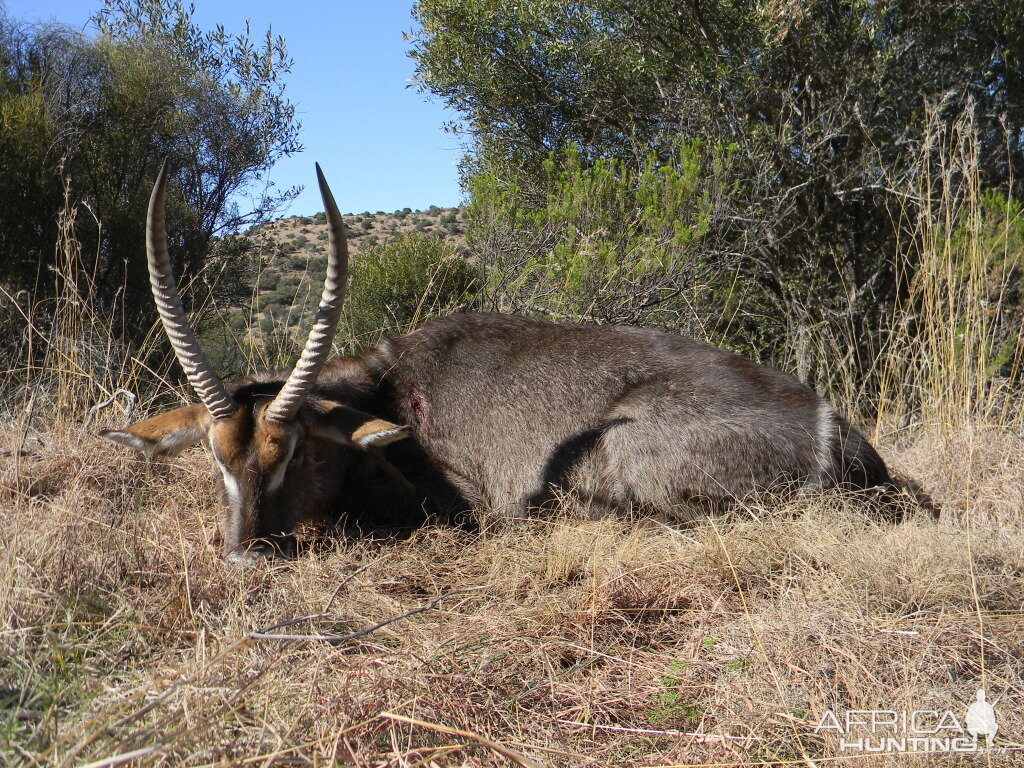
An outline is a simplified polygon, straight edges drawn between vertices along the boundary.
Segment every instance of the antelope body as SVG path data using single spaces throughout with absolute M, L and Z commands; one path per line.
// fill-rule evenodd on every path
M 291 374 L 260 374 L 227 390 L 210 370 L 187 324 L 169 268 L 163 231 L 163 171 L 158 178 L 150 205 L 147 240 L 153 292 L 176 353 L 203 403 L 168 412 L 104 436 L 150 454 L 173 454 L 203 441 L 210 449 L 225 502 L 224 544 L 229 558 L 293 551 L 294 526 L 311 517 L 393 517 L 464 509 L 513 514 L 529 507 L 542 507 L 564 494 L 599 508 L 677 512 L 695 503 L 725 504 L 764 490 L 843 487 L 861 489 L 890 483 L 887 468 L 877 452 L 827 401 L 787 374 L 684 337 L 633 327 L 562 324 L 522 317 L 492 314 L 458 315 L 428 321 L 411 333 L 387 339 L 360 354 L 327 361 L 347 276 L 347 251 L 340 215 L 317 167 L 332 243 L 323 301 L 305 350 Z

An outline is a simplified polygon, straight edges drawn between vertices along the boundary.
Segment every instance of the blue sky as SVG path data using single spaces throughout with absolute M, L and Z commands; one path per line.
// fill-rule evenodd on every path
M 294 63 L 286 88 L 303 126 L 301 140 L 305 151 L 279 161 L 271 171 L 271 179 L 281 187 L 301 185 L 306 189 L 285 213 L 307 215 L 323 209 L 315 185 L 313 162 L 321 163 L 342 212 L 391 211 L 404 207 L 451 206 L 461 201 L 456 164 L 462 153 L 457 136 L 443 132 L 443 124 L 456 116 L 408 85 L 414 69 L 402 33 L 412 31 L 411 2 L 385 0 L 381 2 L 306 0 L 251 0 L 243 3 L 220 0 L 196 0 L 195 22 L 205 30 L 222 23 L 228 32 L 241 32 L 248 18 L 257 42 L 268 26 L 285 38 Z M 86 30 L 89 17 L 102 5 L 101 0 L 0 0 L 11 19 L 35 22 L 55 21 Z

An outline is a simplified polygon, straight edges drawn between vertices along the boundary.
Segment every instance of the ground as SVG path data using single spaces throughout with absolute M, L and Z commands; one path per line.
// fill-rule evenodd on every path
M 873 519 L 858 502 L 837 497 L 803 498 L 783 508 L 753 508 L 678 528 L 647 520 L 518 519 L 478 534 L 432 526 L 403 541 L 331 539 L 294 561 L 243 569 L 226 565 L 217 553 L 217 506 L 206 455 L 195 450 L 167 464 L 151 465 L 74 428 L 44 432 L 25 442 L 14 429 L 0 472 L 0 764 L 53 766 L 418 765 L 851 765 L 1018 765 L 1024 741 L 1024 455 L 1019 434 L 996 426 L 974 426 L 881 437 L 882 451 L 894 467 L 919 479 L 944 510 L 939 522 L 920 514 L 895 527 Z M 834 722 L 857 710 L 952 712 L 961 722 L 980 687 L 997 706 L 997 753 L 909 755 L 842 750 Z M 411 613 L 348 641 L 325 639 L 359 632 Z M 846 741 L 871 735 L 855 725 Z

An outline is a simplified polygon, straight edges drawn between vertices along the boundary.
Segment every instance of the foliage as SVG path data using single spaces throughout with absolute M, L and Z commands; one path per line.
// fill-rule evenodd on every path
M 481 273 L 478 267 L 454 255 L 452 248 L 436 237 L 412 232 L 362 251 L 352 264 L 350 287 L 345 307 L 349 332 L 359 345 L 374 343 L 383 335 L 407 332 L 420 320 L 428 316 L 470 308 L 481 285 Z
M 192 9 L 170 0 L 109 0 L 94 20 L 96 33 L 91 37 L 58 26 L 32 30 L 0 17 L 0 188 L 6 203 L 0 210 L 0 282 L 12 291 L 31 286 L 38 301 L 56 290 L 52 265 L 58 213 L 65 205 L 64 179 L 68 179 L 67 199 L 89 213 L 76 218 L 76 234 L 84 250 L 78 280 L 88 279 L 96 301 L 107 312 L 118 304 L 116 332 L 134 339 L 145 333 L 152 310 L 142 244 L 145 204 L 159 165 L 166 159 L 169 174 L 168 219 L 174 265 L 184 284 L 196 283 L 216 235 L 268 217 L 293 191 L 277 192 L 267 185 L 250 200 L 251 208 L 242 212 L 234 201 L 261 179 L 277 159 L 298 149 L 294 110 L 284 95 L 282 79 L 291 66 L 282 39 L 267 35 L 262 42 L 253 42 L 248 31 L 233 37 L 219 27 L 205 34 L 192 21 Z M 204 301 L 222 267 L 214 261 L 209 282 L 190 285 L 189 300 Z
M 533 312 L 565 319 L 585 318 L 622 323 L 653 323 L 671 328 L 688 324 L 682 293 L 704 293 L 728 274 L 728 264 L 714 261 L 717 252 L 711 245 L 711 225 L 725 190 L 721 180 L 729 152 L 708 150 L 698 142 L 681 142 L 671 159 L 661 163 L 652 152 L 639 167 L 608 157 L 587 165 L 574 145 L 562 152 L 551 152 L 543 164 L 543 181 L 530 193 L 521 185 L 504 179 L 498 172 L 480 170 L 468 182 L 472 202 L 467 212 L 468 242 L 488 269 L 490 301 L 497 309 Z
M 673 156 L 680 141 L 731 148 L 725 199 L 710 231 L 719 259 L 737 263 L 735 292 L 715 295 L 712 306 L 693 296 L 694 316 L 731 317 L 729 331 L 738 343 L 829 387 L 831 353 L 812 342 L 824 336 L 849 349 L 862 376 L 871 371 L 886 341 L 879 333 L 913 276 L 919 251 L 911 246 L 921 197 L 917 182 L 922 155 L 937 150 L 924 140 L 930 124 L 949 126 L 967 112 L 977 123 L 977 171 L 982 187 L 1004 191 L 1024 170 L 1024 5 L 983 0 L 909 3 L 890 0 L 678 3 L 673 0 L 590 0 L 569 4 L 543 0 L 418 0 L 414 51 L 420 84 L 459 112 L 473 144 L 463 166 L 471 191 L 476 173 L 495 176 L 544 208 L 549 156 L 573 145 L 587 166 L 612 158 L 639 173 L 652 153 L 663 163 Z

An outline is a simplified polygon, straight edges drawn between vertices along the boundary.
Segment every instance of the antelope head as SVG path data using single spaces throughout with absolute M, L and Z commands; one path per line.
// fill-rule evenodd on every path
M 168 256 L 164 219 L 166 168 L 160 169 L 150 200 L 147 219 L 147 256 L 151 287 L 161 320 L 177 358 L 201 403 L 165 412 L 121 430 L 106 430 L 100 433 L 108 439 L 152 456 L 173 456 L 202 442 L 211 454 L 224 505 L 223 537 L 226 558 L 235 562 L 295 553 L 294 528 L 303 518 L 316 515 L 338 495 L 344 470 L 344 458 L 348 450 L 369 450 L 406 437 L 408 429 L 314 394 L 317 378 L 330 353 L 345 294 L 349 255 L 342 219 L 318 164 L 317 176 L 329 226 L 330 246 L 325 284 L 316 318 L 301 356 L 283 384 L 265 376 L 261 384 L 240 387 L 229 393 L 206 359 L 184 311 Z

